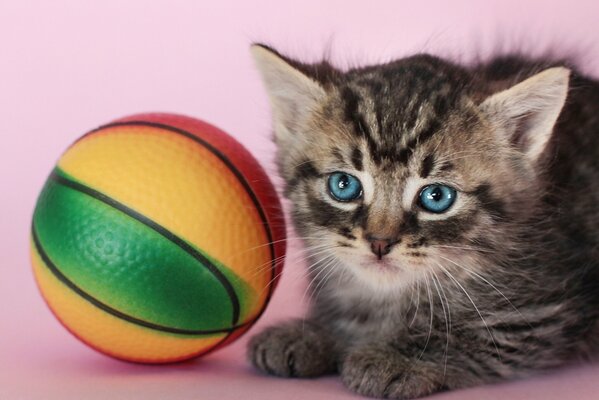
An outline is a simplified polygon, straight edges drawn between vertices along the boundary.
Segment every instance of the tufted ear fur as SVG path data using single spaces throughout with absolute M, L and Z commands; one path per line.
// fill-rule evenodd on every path
M 555 67 L 543 71 L 508 89 L 495 94 L 486 99 L 480 107 L 500 132 L 505 135 L 514 146 L 524 153 L 531 163 L 536 162 L 544 150 L 551 136 L 554 126 L 566 100 L 569 82 L 570 71 L 562 67 Z
M 267 89 L 273 111 L 275 138 L 280 145 L 292 140 L 297 132 L 301 130 L 302 125 L 326 98 L 326 92 L 323 86 L 317 81 L 311 78 L 290 60 L 286 59 L 275 51 L 263 45 L 256 44 L 251 47 L 251 52 Z

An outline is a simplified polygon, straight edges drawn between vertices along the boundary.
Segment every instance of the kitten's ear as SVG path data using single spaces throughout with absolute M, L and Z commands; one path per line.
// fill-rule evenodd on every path
M 490 96 L 481 104 L 481 108 L 491 120 L 499 129 L 507 134 L 510 141 L 527 156 L 530 161 L 534 163 L 539 157 L 545 148 L 550 138 L 557 119 L 564 105 L 568 90 L 570 70 L 562 67 L 555 67 L 543 71 L 508 89 Z
M 275 51 L 261 44 L 253 44 L 251 48 L 251 52 L 265 84 L 271 102 L 275 126 L 276 140 L 286 140 L 297 130 L 310 114 L 326 98 L 326 92 L 321 84 L 304 73 L 290 60 L 286 59 Z

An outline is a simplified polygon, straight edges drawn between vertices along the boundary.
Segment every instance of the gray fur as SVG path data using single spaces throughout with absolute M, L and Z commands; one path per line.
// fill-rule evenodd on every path
M 523 377 L 571 362 L 592 359 L 598 351 L 599 281 L 597 250 L 599 243 L 599 83 L 572 70 L 566 103 L 567 72 L 559 68 L 537 75 L 548 68 L 565 65 L 561 62 L 513 57 L 498 58 L 476 66 L 460 66 L 432 56 L 420 55 L 385 64 L 342 72 L 327 64 L 305 65 L 284 57 L 264 46 L 253 49 L 273 102 L 279 170 L 287 185 L 286 194 L 293 204 L 292 215 L 296 229 L 304 240 L 310 260 L 312 303 L 306 320 L 273 327 L 253 338 L 247 353 L 256 368 L 277 376 L 310 377 L 337 371 L 348 388 L 367 396 L 403 399 L 416 398 L 439 391 Z M 451 182 L 459 187 L 460 205 L 455 214 L 433 219 L 411 202 L 407 193 L 419 182 Z M 339 205 L 326 198 L 325 179 L 334 170 L 348 171 L 372 183 L 367 195 L 355 204 Z M 392 239 L 393 247 L 380 261 L 370 252 L 366 238 L 370 236 Z M 293 91 L 306 86 L 296 98 Z

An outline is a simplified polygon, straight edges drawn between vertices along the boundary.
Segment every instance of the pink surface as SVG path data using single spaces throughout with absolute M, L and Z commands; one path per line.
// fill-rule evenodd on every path
M 280 1 L 123 1 L 83 2 L 78 0 L 45 2 L 21 1 L 0 1 L 0 138 L 0 186 L 2 190 L 0 229 L 3 266 L 0 275 L 0 399 L 116 399 L 153 398 L 252 399 L 355 398 L 334 378 L 305 381 L 276 379 L 258 375 L 248 367 L 243 352 L 245 339 L 202 360 L 173 366 L 155 367 L 124 364 L 98 355 L 74 339 L 54 320 L 36 291 L 28 261 L 28 230 L 35 198 L 54 162 L 69 143 L 86 130 L 123 115 L 146 111 L 178 112 L 202 118 L 226 130 L 244 143 L 271 172 L 272 145 L 269 141 L 269 113 L 265 95 L 248 53 L 248 43 L 263 39 L 289 54 L 313 60 L 330 50 L 331 57 L 343 66 L 385 60 L 415 51 L 439 51 L 468 59 L 476 52 L 485 53 L 500 43 L 523 44 L 536 51 L 552 43 L 565 50 L 577 49 L 583 56 L 587 71 L 599 74 L 599 46 L 594 43 L 599 34 L 599 3 L 595 1 L 388 1 L 366 2 L 308 0 L 285 4 Z M 564 369 L 542 378 L 440 395 L 438 399 L 590 399 L 599 398 L 599 365 Z M 277 319 L 301 314 L 304 288 L 301 254 L 293 248 L 282 283 L 265 315 L 252 332 Z

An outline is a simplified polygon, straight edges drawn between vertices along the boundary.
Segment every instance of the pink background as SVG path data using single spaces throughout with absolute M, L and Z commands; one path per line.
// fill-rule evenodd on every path
M 285 4 L 281 1 L 101 1 L 12 1 L 0 1 L 0 187 L 2 191 L 0 226 L 2 265 L 0 279 L 0 399 L 106 398 L 115 399 L 153 398 L 252 399 L 355 398 L 334 378 L 311 380 L 283 380 L 257 375 L 244 360 L 244 339 L 198 362 L 163 367 L 131 365 L 114 361 L 90 350 L 68 334 L 49 313 L 35 288 L 28 260 L 28 230 L 35 199 L 50 169 L 67 145 L 85 131 L 120 116 L 145 111 L 178 112 L 202 118 L 226 130 L 248 147 L 272 173 L 269 112 L 264 91 L 248 54 L 248 43 L 262 40 L 305 60 L 315 60 L 329 49 L 334 60 L 343 66 L 386 60 L 416 51 L 436 51 L 466 59 L 502 46 L 524 46 L 536 52 L 550 44 L 558 48 L 580 52 L 586 71 L 599 75 L 599 4 L 596 0 L 582 1 L 338 1 L 308 0 Z M 599 398 L 599 366 L 569 368 L 535 379 L 439 395 L 439 399 L 518 399 Z M 305 285 L 300 254 L 293 248 L 283 281 L 270 306 L 252 333 L 274 320 L 302 313 L 301 300 Z

